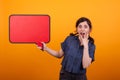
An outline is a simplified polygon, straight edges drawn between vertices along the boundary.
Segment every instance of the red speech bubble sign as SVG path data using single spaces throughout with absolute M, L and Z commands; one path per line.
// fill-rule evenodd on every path
M 38 43 L 43 42 L 45 42 L 46 43 L 50 41 L 50 16 L 46 15 L 11 15 L 9 18 L 9 24 L 10 36 L 9 34 L 10 38 L 10 42 L 15 43 L 35 43 L 39 45 L 39 46 L 43 46 L 42 45 Z

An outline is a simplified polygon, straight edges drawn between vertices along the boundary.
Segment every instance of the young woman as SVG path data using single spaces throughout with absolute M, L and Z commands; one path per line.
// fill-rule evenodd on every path
M 76 23 L 76 32 L 74 35 L 73 33 L 71 34 L 67 37 L 66 37 L 65 41 L 61 43 L 61 49 L 58 51 L 53 50 L 46 46 L 46 44 L 42 42 L 43 46 L 43 50 L 46 51 L 53 56 L 58 57 L 56 58 L 60 58 L 64 56 L 63 60 L 61 64 L 62 64 L 62 68 L 61 68 L 59 80 L 87 80 L 86 73 L 86 69 L 94 60 L 94 55 L 95 49 L 94 40 L 91 36 L 90 38 L 90 34 L 92 27 L 91 23 L 89 19 L 84 17 L 82 17 L 78 19 Z M 38 48 L 41 49 L 41 47 Z

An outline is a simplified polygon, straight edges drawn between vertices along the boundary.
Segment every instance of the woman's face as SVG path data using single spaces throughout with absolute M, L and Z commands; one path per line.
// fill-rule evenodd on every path
M 90 28 L 86 21 L 80 23 L 79 24 L 76 29 L 77 29 L 77 31 L 80 37 L 80 34 L 83 38 L 85 34 L 88 34 L 89 35 L 91 30 L 90 29 Z

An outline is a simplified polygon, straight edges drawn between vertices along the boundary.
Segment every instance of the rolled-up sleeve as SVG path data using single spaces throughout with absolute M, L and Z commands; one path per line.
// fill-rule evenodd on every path
M 94 57 L 95 51 L 95 47 L 96 49 L 95 45 L 93 45 L 89 47 L 89 55 L 92 59 L 92 63 L 95 59 Z
M 66 36 L 66 39 L 61 43 L 61 47 L 64 52 L 65 52 L 66 49 L 70 39 L 69 35 L 67 38 Z
M 66 42 L 62 42 L 61 45 L 62 50 L 65 52 L 66 44 Z

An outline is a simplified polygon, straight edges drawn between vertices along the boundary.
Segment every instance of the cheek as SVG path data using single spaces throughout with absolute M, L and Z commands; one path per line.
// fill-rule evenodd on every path
M 88 30 L 84 30 L 89 34 L 90 34 L 90 30 L 86 29 Z
M 76 31 L 79 33 L 81 30 L 77 28 Z
M 88 34 L 90 34 L 91 30 L 90 31 L 89 29 Z

